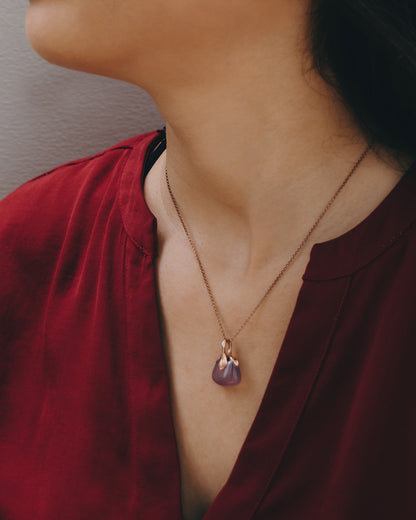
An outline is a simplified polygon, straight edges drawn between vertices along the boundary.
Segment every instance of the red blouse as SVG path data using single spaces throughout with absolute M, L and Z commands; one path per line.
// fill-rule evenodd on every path
M 177 520 L 181 519 L 180 474 L 170 398 L 168 374 L 161 339 L 155 280 L 156 222 L 143 197 L 144 178 L 152 151 L 162 141 L 163 131 L 154 131 L 131 139 L 95 156 L 62 166 L 26 183 L 0 202 L 0 520 Z M 416 519 L 416 225 L 416 163 L 372 213 L 350 231 L 330 241 L 314 244 L 284 341 L 259 409 L 228 480 L 205 515 L 203 520 L 388 520 Z

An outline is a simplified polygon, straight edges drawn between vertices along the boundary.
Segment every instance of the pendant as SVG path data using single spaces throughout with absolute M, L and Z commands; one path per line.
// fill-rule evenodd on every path
M 222 341 L 222 349 L 223 351 L 221 357 L 217 360 L 212 373 L 212 379 L 218 384 L 224 386 L 233 386 L 239 384 L 241 380 L 241 374 L 238 360 L 232 357 L 232 342 L 229 338 Z

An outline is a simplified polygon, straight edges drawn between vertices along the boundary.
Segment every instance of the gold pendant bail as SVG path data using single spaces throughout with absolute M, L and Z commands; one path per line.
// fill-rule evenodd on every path
M 230 339 L 225 338 L 222 342 L 221 346 L 222 344 L 223 351 L 225 354 L 225 355 L 230 357 L 232 353 L 232 340 Z

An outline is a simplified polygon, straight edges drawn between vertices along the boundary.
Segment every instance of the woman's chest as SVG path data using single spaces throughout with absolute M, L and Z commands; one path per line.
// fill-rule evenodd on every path
M 229 387 L 220 386 L 212 380 L 212 373 L 215 363 L 220 356 L 222 336 L 211 304 L 199 273 L 190 267 L 187 276 L 180 276 L 184 270 L 179 267 L 173 276 L 174 266 L 162 257 L 158 263 L 158 292 L 162 323 L 164 351 L 169 375 L 172 408 L 180 470 L 183 520 L 200 520 L 213 502 L 230 476 L 249 431 L 254 422 L 279 354 L 281 345 L 290 320 L 301 284 L 302 264 L 285 283 L 280 298 L 272 298 L 250 321 L 233 343 L 233 356 L 238 359 L 241 372 L 241 384 Z M 258 301 L 241 301 L 236 290 L 234 305 L 222 309 L 225 323 L 228 314 L 227 324 L 231 335 Z M 221 291 L 217 302 L 220 308 Z

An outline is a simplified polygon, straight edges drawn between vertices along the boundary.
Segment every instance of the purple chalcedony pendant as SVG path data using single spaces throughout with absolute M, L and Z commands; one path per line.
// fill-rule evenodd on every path
M 212 373 L 212 379 L 218 384 L 224 386 L 233 386 L 239 384 L 241 380 L 241 374 L 238 360 L 232 357 L 232 341 L 226 338 L 222 343 L 222 347 L 223 351 L 221 357 L 217 360 Z

